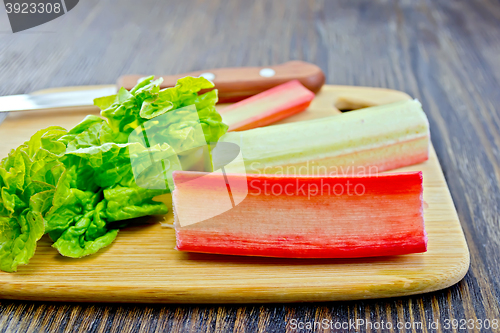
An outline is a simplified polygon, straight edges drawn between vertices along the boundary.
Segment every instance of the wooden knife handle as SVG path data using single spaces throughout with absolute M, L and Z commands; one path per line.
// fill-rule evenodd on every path
M 175 75 L 161 76 L 164 80 L 160 88 L 173 87 L 178 79 L 187 76 L 197 77 L 201 75 L 210 79 L 218 90 L 219 102 L 224 103 L 235 102 L 249 97 L 283 83 L 296 79 L 300 81 L 303 85 L 315 93 L 320 90 L 325 81 L 325 77 L 321 69 L 317 66 L 313 64 L 301 61 L 290 61 L 280 65 L 265 67 L 254 67 L 222 68 L 205 70 Z M 124 87 L 130 90 L 137 84 L 137 81 L 146 75 L 127 75 L 119 78 L 117 82 L 118 87 Z

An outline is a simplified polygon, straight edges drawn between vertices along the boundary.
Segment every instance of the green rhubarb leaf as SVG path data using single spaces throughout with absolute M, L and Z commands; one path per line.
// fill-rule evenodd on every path
M 129 134 L 135 129 L 157 117 L 184 107 L 194 105 L 197 111 L 197 120 L 185 119 L 180 115 L 170 118 L 168 124 L 160 124 L 167 129 L 173 124 L 183 128 L 201 126 L 205 135 L 206 143 L 215 142 L 226 132 L 228 127 L 222 121 L 221 116 L 217 113 L 215 106 L 217 99 L 217 91 L 213 90 L 198 96 L 200 90 L 213 88 L 214 84 L 204 78 L 186 77 L 178 80 L 175 87 L 159 90 L 162 79 L 154 80 L 153 75 L 144 79 L 129 92 L 122 88 L 114 98 L 114 102 L 110 106 L 96 100 L 95 105 L 108 106 L 101 111 L 101 115 L 107 119 L 110 128 L 115 132 L 121 133 L 121 136 L 114 136 L 114 143 L 126 143 Z M 157 133 L 163 136 L 164 133 Z
M 94 99 L 94 104 L 102 110 L 109 108 L 115 102 L 117 95 L 109 95 L 111 96 L 106 96 Z
M 64 232 L 52 246 L 57 249 L 61 255 L 73 258 L 79 258 L 96 253 L 101 249 L 111 244 L 117 236 L 118 229 L 113 229 L 108 231 L 103 235 L 93 240 L 86 240 L 85 237 L 86 226 L 88 226 L 89 220 L 83 219 L 75 226 L 71 227 Z
M 150 169 L 160 164 L 151 165 L 151 160 L 163 160 L 169 158 L 177 158 L 174 151 L 166 144 L 148 149 L 137 143 L 125 144 L 113 144 L 109 143 L 101 146 L 81 149 L 67 153 L 62 160 L 66 166 L 78 166 L 79 173 L 73 173 L 75 186 L 81 189 L 96 187 L 104 189 L 104 197 L 108 201 L 107 208 L 108 216 L 110 221 L 115 221 L 156 214 L 165 214 L 168 208 L 162 203 L 152 201 L 153 197 L 169 192 L 167 186 L 155 186 L 155 182 L 161 182 L 165 185 L 165 180 L 163 172 L 157 169 Z M 150 183 L 141 182 L 146 188 L 139 187 L 134 173 L 138 175 L 142 174 Z M 134 165 L 131 164 L 130 150 L 133 150 Z M 81 177 L 82 171 L 85 176 Z
M 108 188 L 104 190 L 104 196 L 107 202 L 106 215 L 110 221 L 117 221 L 124 220 L 151 215 L 160 215 L 168 213 L 168 209 L 164 203 L 155 201 L 152 199 L 159 195 L 167 193 L 165 191 L 156 189 L 147 189 L 135 186 L 127 187 L 116 185 L 116 186 Z
M 119 229 L 112 229 L 108 230 L 104 211 L 105 205 L 105 201 L 101 201 L 94 207 L 76 218 L 76 223 L 63 231 L 52 246 L 59 251 L 61 255 L 74 258 L 78 258 L 92 254 L 107 246 L 113 242 L 117 235 Z
M 62 175 L 53 194 L 52 205 L 45 215 L 45 230 L 55 242 L 53 246 L 63 255 L 76 258 L 94 253 L 100 249 L 110 244 L 116 236 L 117 230 L 108 228 L 105 212 L 106 202 L 103 198 L 102 191 L 95 192 L 91 191 L 83 191 L 75 188 L 77 172 L 74 165 Z
M 133 180 L 133 176 L 128 148 L 128 144 L 105 143 L 99 146 L 92 146 L 87 148 L 83 148 L 68 152 L 61 160 L 68 168 L 72 166 L 78 166 L 78 172 L 76 175 L 76 180 L 77 188 L 84 189 L 89 189 L 97 187 L 104 188 L 117 184 L 123 181 L 129 182 Z
M 11 272 L 17 271 L 18 265 L 25 265 L 34 254 L 36 247 L 36 243 L 44 233 L 43 222 L 41 215 L 33 212 L 28 207 L 20 213 L 11 217 L 0 217 L 0 269 L 4 271 Z
M 43 217 L 49 211 L 52 206 L 52 203 L 55 192 L 55 189 L 52 189 L 38 193 L 34 195 L 30 198 L 30 206 L 33 210 L 36 213 L 40 213 Z
M 71 168 L 66 170 L 60 178 L 53 195 L 52 201 L 52 205 L 45 215 L 45 231 L 49 233 L 52 239 L 54 240 L 67 229 L 75 223 L 75 220 L 85 212 L 91 210 L 99 201 L 102 196 L 102 192 L 87 191 L 76 188 L 76 179 L 77 177 L 76 166 L 72 166 Z
M 55 185 L 59 178 L 63 167 L 58 158 L 64 153 L 65 145 L 57 140 L 68 132 L 58 127 L 50 127 L 36 133 L 26 142 L 15 150 L 12 150 L 10 154 L 0 162 L 0 269 L 10 272 L 16 271 L 19 264 L 27 264 L 29 260 L 34 254 L 37 242 L 44 233 L 44 223 L 42 215 L 46 206 L 40 203 L 42 198 L 46 196 L 45 192 L 54 191 Z

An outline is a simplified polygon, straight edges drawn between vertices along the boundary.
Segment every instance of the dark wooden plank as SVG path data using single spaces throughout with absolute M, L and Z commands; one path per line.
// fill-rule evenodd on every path
M 87 0 L 81 2 L 67 15 L 29 31 L 11 34 L 5 19 L 0 24 L 0 95 L 22 93 L 44 88 L 71 85 L 112 83 L 120 74 L 172 74 L 211 67 L 276 64 L 295 58 L 316 63 L 326 72 L 328 83 L 386 87 L 405 91 L 421 101 L 429 117 L 433 141 L 449 184 L 471 250 L 471 268 L 465 279 L 452 288 L 430 294 L 394 299 L 320 304 L 224 305 L 136 305 L 70 304 L 0 301 L 0 331 L 77 331 L 88 332 L 127 331 L 218 332 L 222 331 L 249 332 L 314 331 L 308 329 L 294 330 L 294 323 L 320 323 L 324 319 L 340 324 L 359 319 L 375 323 L 422 322 L 424 326 L 405 329 L 341 329 L 336 331 L 446 332 L 446 320 L 499 320 L 500 282 L 500 113 L 497 108 L 500 103 L 500 1 L 494 0 L 429 1 L 366 0 L 358 1 L 221 1 L 107 1 Z M 428 326 L 434 322 L 440 322 L 438 330 Z M 315 331 L 330 331 L 317 326 Z

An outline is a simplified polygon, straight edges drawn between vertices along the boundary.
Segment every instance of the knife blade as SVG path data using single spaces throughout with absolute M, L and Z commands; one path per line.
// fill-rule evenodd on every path
M 93 100 L 96 98 L 116 94 L 117 88 L 113 86 L 103 88 L 87 90 L 62 92 L 43 94 L 30 94 L 20 95 L 4 96 L 0 97 L 0 112 L 22 111 L 48 109 L 57 108 L 93 105 Z
M 318 66 L 303 61 L 291 61 L 280 65 L 265 67 L 220 68 L 167 76 L 162 76 L 164 80 L 160 88 L 173 87 L 178 79 L 187 76 L 203 76 L 214 83 L 219 92 L 219 102 L 235 102 L 251 96 L 283 83 L 296 79 L 313 92 L 318 92 L 324 83 L 325 79 L 324 74 Z M 111 86 L 102 86 L 96 89 L 88 89 L 80 87 L 73 89 L 64 87 L 65 91 L 46 93 L 35 93 L 22 95 L 0 96 L 0 124 L 5 117 L 7 112 L 51 109 L 86 106 L 93 105 L 93 100 L 99 97 L 116 94 L 117 87 Z M 117 86 L 131 89 L 145 75 L 129 75 L 118 78 Z

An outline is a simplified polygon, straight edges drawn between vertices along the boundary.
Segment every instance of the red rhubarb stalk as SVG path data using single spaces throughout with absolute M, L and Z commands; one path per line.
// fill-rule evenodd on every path
M 225 123 L 229 125 L 229 131 L 237 131 L 246 130 L 269 125 L 283 119 L 305 110 L 314 98 L 314 93 L 307 89 L 297 80 L 293 80 L 270 89 L 239 102 L 231 105 L 219 111 Z
M 267 175 L 244 175 L 174 171 L 175 189 L 173 193 L 177 249 L 183 251 L 236 255 L 297 258 L 348 258 L 399 255 L 426 251 L 427 239 L 424 227 L 422 199 L 422 173 L 418 172 L 356 177 L 281 176 Z

